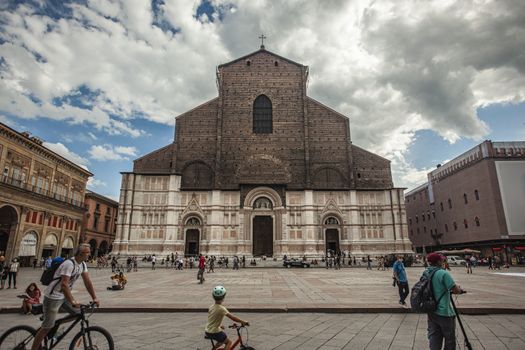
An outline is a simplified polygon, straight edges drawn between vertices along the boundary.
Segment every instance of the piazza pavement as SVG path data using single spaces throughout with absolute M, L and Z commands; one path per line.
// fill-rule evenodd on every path
M 124 291 L 107 291 L 111 269 L 90 268 L 90 274 L 101 303 L 101 310 L 92 316 L 92 322 L 108 329 L 113 335 L 118 349 L 210 349 L 209 343 L 201 336 L 206 320 L 206 310 L 213 301 L 210 294 L 213 286 L 221 284 L 229 290 L 224 305 L 253 324 L 249 329 L 249 344 L 259 349 L 428 349 L 426 337 L 426 315 L 414 314 L 399 305 L 397 288 L 392 287 L 392 271 L 367 270 L 363 267 L 337 270 L 320 268 L 303 269 L 297 268 L 249 268 L 237 270 L 216 268 L 215 273 L 206 274 L 204 285 L 197 284 L 197 269 L 175 270 L 159 266 L 153 272 L 148 265 L 128 274 L 128 284 Z M 451 272 L 454 280 L 469 292 L 455 299 L 462 312 L 474 349 L 525 349 L 525 268 L 513 267 L 509 270 L 491 271 L 484 267 L 475 268 L 473 275 L 467 275 L 463 267 L 453 267 Z M 41 269 L 22 268 L 19 275 L 18 289 L 0 290 L 0 333 L 15 324 L 39 325 L 38 317 L 18 314 L 20 299 L 16 298 L 30 282 L 39 280 Z M 80 279 L 74 287 L 75 298 L 82 302 L 90 301 Z M 410 287 L 423 272 L 423 267 L 407 268 Z M 458 342 L 462 343 L 458 327 Z

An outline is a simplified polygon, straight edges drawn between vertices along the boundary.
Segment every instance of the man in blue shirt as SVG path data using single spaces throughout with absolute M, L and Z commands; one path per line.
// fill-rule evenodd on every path
M 443 263 L 445 259 L 443 255 L 436 253 L 427 254 L 427 260 L 430 265 L 424 273 L 428 276 L 434 271 L 436 271 L 432 277 L 432 285 L 434 297 L 438 303 L 437 309 L 434 312 L 428 313 L 428 335 L 430 350 L 441 350 L 444 339 L 445 345 L 444 350 L 454 350 L 456 345 L 455 338 L 455 313 L 450 301 L 450 292 L 457 294 L 462 294 L 460 286 L 456 284 L 449 272 L 443 269 Z
M 393 277 L 396 281 L 398 287 L 400 300 L 399 299 L 399 304 L 405 306 L 406 304 L 405 300 L 409 293 L 409 289 L 407 277 L 405 268 L 403 262 L 404 257 L 402 255 L 398 255 L 397 260 L 393 266 Z

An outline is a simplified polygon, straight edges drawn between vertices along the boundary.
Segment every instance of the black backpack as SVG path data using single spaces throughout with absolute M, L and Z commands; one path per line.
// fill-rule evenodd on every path
M 40 281 L 42 285 L 47 286 L 52 282 L 61 278 L 62 277 L 54 278 L 55 273 L 60 265 L 66 261 L 68 260 L 63 260 L 61 261 L 54 261 L 52 262 L 50 267 L 44 270 L 41 276 Z
M 418 282 L 412 287 L 410 302 L 412 311 L 417 312 L 425 313 L 429 313 L 437 310 L 439 302 L 444 295 L 448 293 L 441 295 L 437 301 L 433 293 L 432 280 L 434 275 L 438 270 L 437 268 L 428 275 L 424 273 L 423 274 Z

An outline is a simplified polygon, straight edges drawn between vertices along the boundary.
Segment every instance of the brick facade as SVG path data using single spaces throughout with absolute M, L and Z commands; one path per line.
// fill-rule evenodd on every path
M 357 254 L 380 254 L 393 251 L 410 252 L 401 189 L 394 188 L 388 160 L 352 145 L 348 118 L 306 95 L 309 68 L 261 48 L 256 52 L 219 66 L 217 70 L 218 97 L 211 100 L 177 117 L 174 143 L 135 161 L 133 173 L 123 173 L 116 247 L 124 254 L 156 252 L 184 251 L 187 230 L 200 230 L 199 250 L 212 254 L 252 254 L 254 225 L 271 217 L 271 227 L 273 239 L 273 255 L 294 254 L 321 255 L 327 248 L 325 237 L 325 229 L 338 230 L 339 248 Z M 256 100 L 271 104 L 271 122 L 261 118 L 262 127 L 254 122 L 255 117 L 267 118 L 268 106 L 257 110 Z M 258 208 L 256 201 L 261 197 L 267 198 L 271 207 Z M 328 228 L 323 222 L 332 214 L 339 224 Z M 186 225 L 189 221 L 200 224 L 194 227 Z M 155 197 L 155 206 L 150 202 Z M 266 219 L 255 218 L 264 215 Z

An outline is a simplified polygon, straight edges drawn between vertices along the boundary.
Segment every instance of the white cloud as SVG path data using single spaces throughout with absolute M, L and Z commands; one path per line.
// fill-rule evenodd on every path
M 114 148 L 117 153 L 132 156 L 136 156 L 137 154 L 137 149 L 134 147 L 130 147 L 118 146 Z
M 87 170 L 88 170 L 89 161 L 83 157 L 69 150 L 66 146 L 61 143 L 54 143 L 44 142 L 43 145 L 58 154 L 76 164 Z
M 394 173 L 401 174 L 424 171 L 406 165 L 405 154 L 419 130 L 431 129 L 450 142 L 466 137 L 481 141 L 490 130 L 476 114 L 476 108 L 496 103 L 517 103 L 525 100 L 525 64 L 523 53 L 525 45 L 525 2 L 508 0 L 444 1 L 416 2 L 408 0 L 375 1 L 371 0 L 317 2 L 306 0 L 276 2 L 272 1 L 214 0 L 212 4 L 216 10 L 213 23 L 204 16 L 194 17 L 199 2 L 165 1 L 154 14 L 150 2 L 137 0 L 111 2 L 92 0 L 85 5 L 71 4 L 71 16 L 57 20 L 38 14 L 28 5 L 20 5 L 15 12 L 2 11 L 0 36 L 5 42 L 0 47 L 0 112 L 29 119 L 42 117 L 88 124 L 111 135 L 144 136 L 144 132 L 134 125 L 134 119 L 141 118 L 160 123 L 173 124 L 173 117 L 217 95 L 214 74 L 216 65 L 256 50 L 261 31 L 267 36 L 266 48 L 278 54 L 310 66 L 309 95 L 350 117 L 353 141 L 358 145 L 392 159 Z M 132 150 L 123 153 L 106 145 L 90 149 L 92 159 L 116 160 L 135 155 Z M 399 176 L 399 186 L 407 185 L 416 175 Z M 79 97 L 80 87 L 93 91 L 92 95 Z M 173 30 L 161 29 L 154 21 L 170 25 Z
M 92 177 L 88 179 L 87 185 L 89 189 L 93 189 L 102 187 L 106 187 L 107 185 L 104 181 L 97 179 L 96 179 L 93 177 Z
M 107 145 L 93 145 L 88 152 L 91 159 L 102 161 L 115 160 L 129 160 L 128 156 L 135 156 L 137 153 L 137 149 L 134 147 L 114 146 L 106 144 Z

